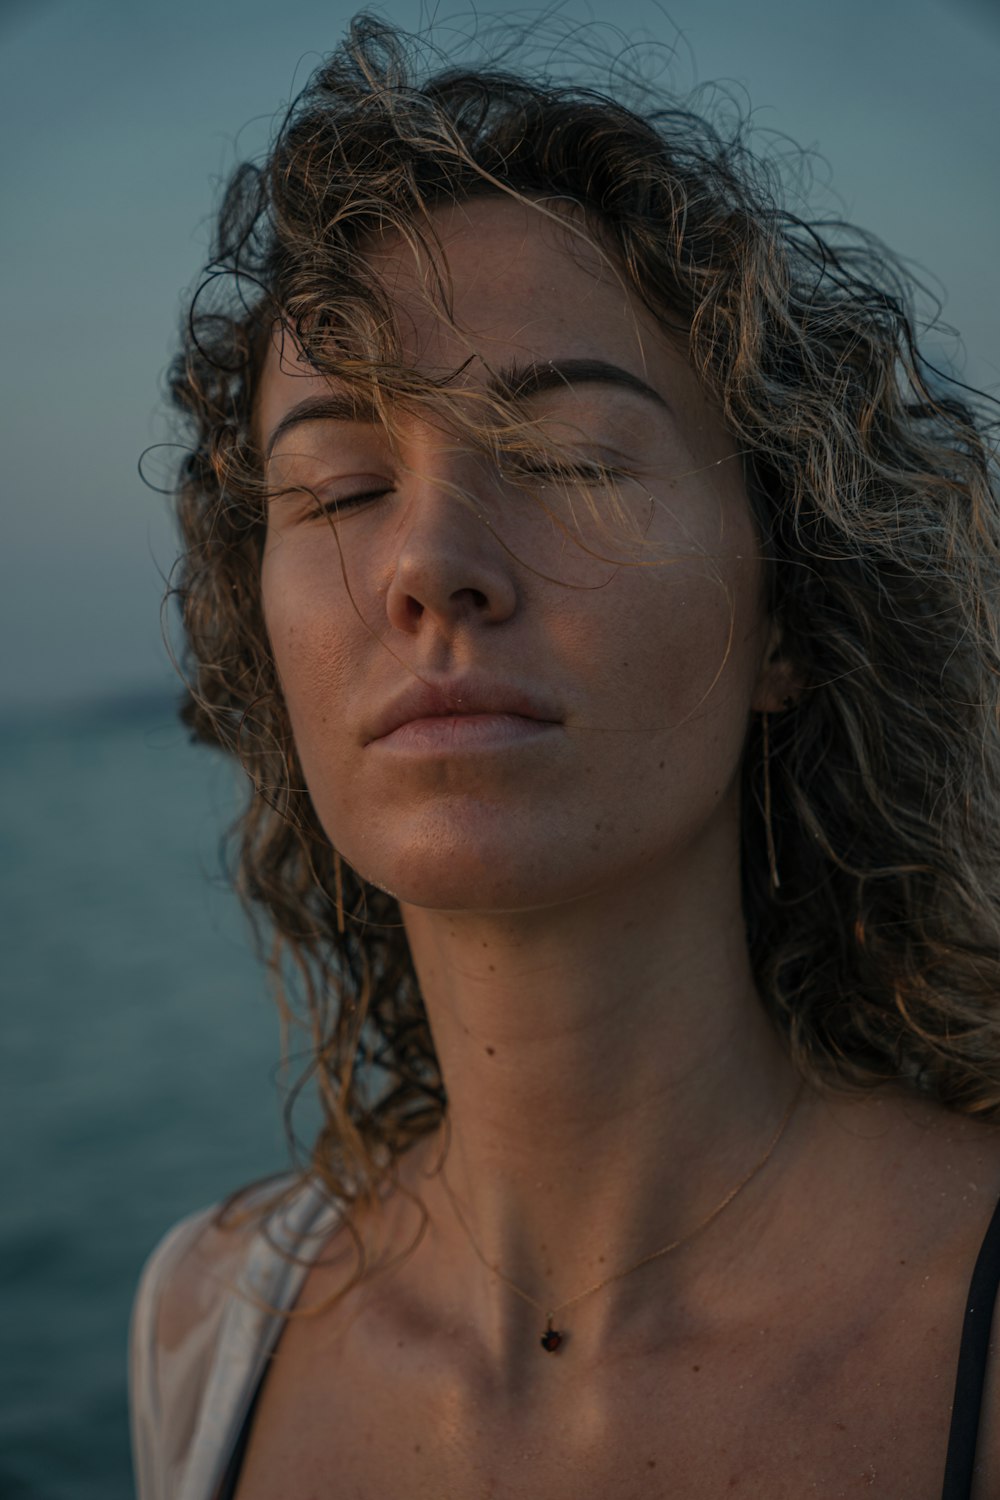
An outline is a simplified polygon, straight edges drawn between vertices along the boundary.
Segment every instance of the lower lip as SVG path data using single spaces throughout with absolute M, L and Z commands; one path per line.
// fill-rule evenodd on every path
M 371 743 L 397 752 L 450 754 L 480 751 L 492 751 L 518 747 L 539 739 L 560 728 L 559 724 L 512 714 L 469 714 L 452 716 L 437 716 L 409 721 Z

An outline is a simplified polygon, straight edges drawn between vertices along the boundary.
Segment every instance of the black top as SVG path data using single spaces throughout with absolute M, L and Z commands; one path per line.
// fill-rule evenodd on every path
M 270 1359 L 266 1364 L 241 1427 L 240 1432 L 214 1500 L 233 1500 L 249 1439 L 252 1422 L 270 1364 Z
M 1000 1205 L 999 1201 L 984 1237 L 972 1275 L 963 1325 L 956 1379 L 942 1494 L 942 1500 L 971 1500 L 973 1477 L 992 1323 L 1000 1276 Z M 254 1414 L 268 1368 L 269 1361 L 252 1399 L 215 1500 L 233 1500 Z
M 991 1329 L 1000 1275 L 1000 1203 L 998 1203 L 984 1237 L 972 1276 L 963 1326 L 942 1495 L 942 1500 L 970 1500 Z

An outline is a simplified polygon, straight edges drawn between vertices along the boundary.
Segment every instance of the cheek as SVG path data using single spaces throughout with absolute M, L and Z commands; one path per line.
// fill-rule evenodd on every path
M 738 481 L 715 471 L 657 494 L 657 506 L 648 535 L 647 561 L 623 574 L 623 594 L 631 594 L 634 607 L 621 638 L 630 640 L 629 662 L 642 663 L 644 676 L 673 721 L 693 713 L 697 719 L 736 710 L 738 718 L 747 710 L 756 677 L 762 620 L 762 584 L 753 525 Z
M 745 709 L 753 687 L 759 626 L 753 593 L 731 572 L 707 574 L 702 567 L 687 564 L 644 577 L 626 602 L 630 607 L 618 610 L 609 638 L 616 645 L 612 665 L 620 688 L 635 701 L 640 719 L 649 727 L 680 723 L 690 715 Z
M 325 739 L 341 720 L 338 709 L 349 686 L 354 641 L 359 624 L 357 614 L 344 587 L 337 558 L 329 546 L 307 546 L 282 539 L 266 547 L 260 576 L 264 617 L 298 752 L 308 778 L 308 762 L 314 760 L 320 735 Z

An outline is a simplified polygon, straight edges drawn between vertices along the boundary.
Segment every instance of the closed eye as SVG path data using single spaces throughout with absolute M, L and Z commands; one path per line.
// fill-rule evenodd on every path
M 335 498 L 319 503 L 312 513 L 314 516 L 327 515 L 335 516 L 347 511 L 360 507 L 393 492 L 391 487 L 383 487 Z

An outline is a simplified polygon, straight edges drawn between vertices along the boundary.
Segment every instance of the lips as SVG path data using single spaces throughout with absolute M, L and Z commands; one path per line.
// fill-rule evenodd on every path
M 547 723 L 562 723 L 562 714 L 552 701 L 537 693 L 514 684 L 497 682 L 470 676 L 437 681 L 418 681 L 411 684 L 375 716 L 365 735 L 366 744 L 384 738 L 403 726 L 416 721 L 478 715 L 501 715 Z

